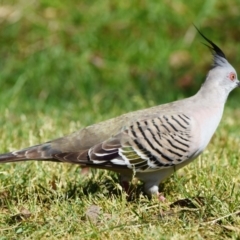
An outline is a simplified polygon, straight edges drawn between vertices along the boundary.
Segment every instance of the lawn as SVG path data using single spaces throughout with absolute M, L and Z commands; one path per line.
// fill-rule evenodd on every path
M 212 56 L 208 49 L 202 44 L 203 40 L 194 29 L 193 23 L 199 27 L 201 31 L 224 51 L 229 61 L 240 74 L 239 14 L 240 4 L 238 0 L 231 0 L 225 3 L 215 0 L 187 2 L 182 0 L 176 1 L 114 1 L 101 0 L 97 1 L 65 1 L 55 0 L 23 1 L 3 0 L 0 7 L 0 153 L 18 149 L 50 140 L 75 131 L 83 127 L 127 112 L 145 108 L 190 96 L 198 90 L 210 67 Z M 238 239 L 240 235 L 240 180 L 238 167 L 240 139 L 240 116 L 239 101 L 240 89 L 236 89 L 229 97 L 221 124 L 208 147 L 200 157 L 165 181 L 160 187 L 167 200 L 161 203 L 156 199 L 148 199 L 142 191 L 142 184 L 138 182 L 134 185 L 134 198 L 129 200 L 119 184 L 117 175 L 103 170 L 91 170 L 85 175 L 77 165 L 37 162 L 8 163 L 0 165 L 0 239 L 183 239 Z

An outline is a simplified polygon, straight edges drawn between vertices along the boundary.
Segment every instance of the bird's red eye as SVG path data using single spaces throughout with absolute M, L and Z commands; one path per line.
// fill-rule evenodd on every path
M 229 76 L 230 80 L 233 80 L 231 81 L 235 80 L 236 76 L 235 73 L 230 73 Z

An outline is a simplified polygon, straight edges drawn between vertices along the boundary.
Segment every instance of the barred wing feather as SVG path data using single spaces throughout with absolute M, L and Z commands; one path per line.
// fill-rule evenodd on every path
M 127 128 L 123 130 L 118 134 L 103 142 L 94 146 L 88 150 L 72 153 L 64 153 L 56 154 L 55 157 L 59 160 L 87 165 L 102 165 L 107 168 L 119 166 L 132 169 L 134 168 L 137 172 L 149 171 L 174 166 L 188 159 L 190 155 L 191 127 L 191 118 L 184 114 L 181 113 L 175 114 L 164 115 L 150 119 L 142 120 L 135 122 Z

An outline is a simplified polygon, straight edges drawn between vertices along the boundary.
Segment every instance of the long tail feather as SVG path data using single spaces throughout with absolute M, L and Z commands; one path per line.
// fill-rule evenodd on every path
M 53 154 L 61 153 L 61 151 L 57 150 L 51 148 L 51 143 L 49 142 L 50 143 L 46 143 L 39 145 L 34 146 L 20 150 L 7 153 L 4 154 L 0 154 L 0 163 L 15 162 L 21 161 L 36 160 L 49 161 L 53 161 L 60 162 L 59 160 L 53 157 Z

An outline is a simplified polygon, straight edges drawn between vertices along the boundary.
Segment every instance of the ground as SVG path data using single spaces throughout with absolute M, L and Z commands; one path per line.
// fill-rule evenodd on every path
M 0 12 L 0 57 L 0 153 L 18 149 L 50 140 L 75 131 L 85 126 L 128 112 L 187 97 L 195 93 L 204 80 L 211 63 L 211 55 L 208 49 L 202 44 L 203 40 L 195 31 L 192 22 L 196 25 L 224 51 L 230 63 L 239 71 L 240 49 L 239 40 L 239 2 L 232 0 L 222 4 L 216 1 L 195 1 L 187 4 L 183 1 L 165 1 L 161 4 L 157 1 L 74 1 L 70 2 L 45 0 L 36 1 L 1 1 Z M 198 159 L 166 180 L 160 187 L 166 198 L 166 202 L 160 202 L 155 198 L 149 199 L 143 194 L 141 182 L 134 182 L 133 198 L 129 199 L 119 184 L 117 175 L 103 170 L 91 170 L 85 175 L 77 165 L 40 162 L 9 163 L 0 165 L 0 239 L 156 239 L 238 239 L 240 234 L 239 199 L 239 186 L 240 181 L 238 164 L 239 156 L 240 130 L 239 89 L 236 89 L 229 97 L 221 124 L 208 147 Z

